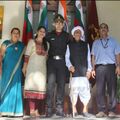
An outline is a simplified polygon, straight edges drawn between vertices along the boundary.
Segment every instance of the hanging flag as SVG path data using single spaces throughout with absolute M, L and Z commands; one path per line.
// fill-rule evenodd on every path
M 24 19 L 23 32 L 22 40 L 25 45 L 27 45 L 29 39 L 33 37 L 33 31 L 32 24 L 33 20 L 32 22 L 33 18 L 33 11 L 32 4 L 32 0 L 27 0 L 25 4 L 25 14 Z
M 83 29 L 84 31 L 84 22 L 83 9 L 81 0 L 76 0 L 75 3 L 75 11 L 74 22 L 74 26 L 81 26 Z M 83 37 L 82 35 L 82 40 L 85 41 L 85 33 Z
M 88 43 L 90 44 L 90 49 L 92 46 L 92 44 L 94 40 L 99 38 L 99 27 L 98 18 L 96 6 L 96 1 L 94 0 L 89 0 L 88 3 L 87 7 L 88 5 L 87 12 L 88 10 L 87 15 L 87 32 L 88 36 L 87 34 Z
M 67 31 L 69 31 L 68 26 L 67 12 L 66 0 L 59 0 L 58 13 L 59 14 L 61 14 L 65 20 L 65 26 L 64 27 L 65 31 L 69 32 Z
M 39 18 L 39 25 L 37 26 L 42 26 L 46 27 L 47 30 L 48 28 L 48 24 L 47 11 L 47 1 L 45 0 L 40 0 L 40 5 Z
M 80 0 L 76 0 L 75 3 L 75 13 L 74 22 L 74 26 L 80 25 L 79 26 L 83 27 L 84 30 L 84 22 L 83 9 L 82 4 Z

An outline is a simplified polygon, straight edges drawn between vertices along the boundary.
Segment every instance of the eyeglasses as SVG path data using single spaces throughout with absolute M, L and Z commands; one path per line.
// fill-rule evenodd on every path
M 105 26 L 100 26 L 100 29 L 109 29 Z
M 11 33 L 14 34 L 18 35 L 19 33 L 20 32 L 14 33 L 16 32 Z

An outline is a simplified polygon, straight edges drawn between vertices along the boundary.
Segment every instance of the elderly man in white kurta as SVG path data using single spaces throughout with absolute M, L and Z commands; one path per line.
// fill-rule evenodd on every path
M 90 78 L 91 72 L 91 64 L 90 53 L 89 46 L 86 41 L 85 43 L 84 36 L 84 32 L 82 28 L 83 27 L 77 26 L 73 28 L 72 32 L 73 38 L 73 42 L 72 40 L 67 48 L 66 55 L 66 64 L 68 68 L 72 75 L 72 77 L 70 81 L 70 96 L 72 104 L 73 112 L 73 117 L 77 115 L 76 105 L 78 96 L 79 96 L 81 101 L 83 104 L 83 113 L 82 111 L 83 116 L 88 117 L 92 116 L 88 113 L 88 107 L 87 109 L 88 103 L 89 101 L 91 96 L 90 93 L 90 88 L 88 79 Z

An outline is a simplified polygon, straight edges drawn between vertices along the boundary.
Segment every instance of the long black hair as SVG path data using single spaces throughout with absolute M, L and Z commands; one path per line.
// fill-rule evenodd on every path
M 46 42 L 45 38 L 44 36 L 42 44 L 46 52 L 48 50 L 47 41 Z M 43 26 L 39 26 L 37 30 L 37 32 L 41 29 L 43 28 L 45 31 L 46 33 L 46 28 Z M 38 34 L 36 34 L 35 39 L 38 37 Z

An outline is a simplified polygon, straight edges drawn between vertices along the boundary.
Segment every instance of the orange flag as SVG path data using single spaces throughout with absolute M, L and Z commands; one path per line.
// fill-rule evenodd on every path
M 61 14 L 65 20 L 65 26 L 64 27 L 67 32 L 69 31 L 68 28 L 68 24 L 67 15 L 67 11 L 66 0 L 59 0 L 58 13 L 59 14 Z

